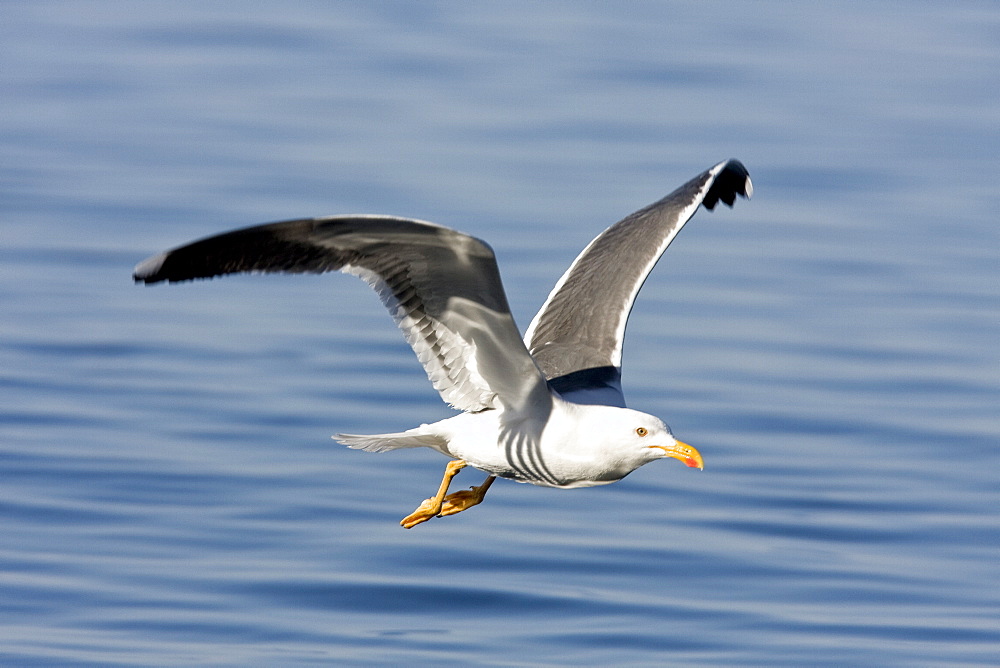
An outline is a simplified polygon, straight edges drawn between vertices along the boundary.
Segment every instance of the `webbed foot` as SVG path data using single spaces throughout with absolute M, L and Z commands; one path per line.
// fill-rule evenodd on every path
M 445 497 L 438 515 L 442 517 L 458 513 L 478 504 L 482 502 L 487 491 L 495 479 L 495 476 L 490 475 L 481 485 L 453 493 Z

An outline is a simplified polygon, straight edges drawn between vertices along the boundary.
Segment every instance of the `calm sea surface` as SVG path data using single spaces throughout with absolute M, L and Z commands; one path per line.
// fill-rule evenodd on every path
M 0 46 L 0 666 L 89 665 L 846 666 L 983 666 L 1000 664 L 1000 40 L 1000 7 L 991 2 L 876 2 L 865 3 L 591 2 L 391 3 L 87 2 L 4 3 Z M 563 492 L 500 481 L 478 509 L 404 531 L 397 521 L 436 489 L 445 459 L 429 450 L 372 455 L 337 446 L 330 433 L 396 431 L 449 415 L 373 294 L 350 277 L 243 277 L 150 289 L 132 285 L 131 267 L 150 253 L 232 227 L 302 216 L 366 212 L 419 217 L 468 231 L 493 243 L 522 328 L 575 254 L 601 229 L 728 156 L 742 159 L 755 179 L 755 199 L 695 216 L 649 279 L 633 314 L 624 358 L 629 405 L 661 416 L 707 459 L 703 474 L 671 461 L 655 463 L 608 487 Z M 457 484 L 478 484 L 482 474 L 469 470 Z

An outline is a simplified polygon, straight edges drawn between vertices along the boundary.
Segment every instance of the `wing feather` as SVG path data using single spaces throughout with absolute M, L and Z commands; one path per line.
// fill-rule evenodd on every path
M 220 234 L 147 259 L 136 267 L 133 278 L 138 282 L 183 281 L 235 273 L 317 273 L 339 271 L 359 276 L 374 288 L 423 365 L 431 382 L 447 403 L 461 410 L 476 411 L 521 403 L 546 388 L 543 376 L 527 351 L 512 318 L 492 249 L 482 241 L 451 229 L 421 221 L 383 216 L 341 216 L 271 223 Z
M 747 169 L 737 160 L 727 160 L 705 171 L 659 201 L 630 215 L 604 231 L 585 248 L 559 280 L 528 328 L 524 338 L 530 352 L 554 388 L 570 399 L 572 391 L 587 394 L 596 402 L 625 405 L 619 383 L 623 338 L 629 312 L 644 281 L 671 241 L 702 204 L 711 210 L 720 200 L 731 207 L 738 195 L 748 197 L 753 193 Z

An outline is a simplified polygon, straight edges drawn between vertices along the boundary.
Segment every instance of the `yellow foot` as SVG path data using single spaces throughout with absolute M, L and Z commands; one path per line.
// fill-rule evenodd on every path
M 442 517 L 458 513 L 482 502 L 488 489 L 496 477 L 491 475 L 479 486 L 453 493 L 445 497 L 441 508 L 438 515 Z
M 401 526 L 408 529 L 435 517 L 440 513 L 452 478 L 467 465 L 464 460 L 452 460 L 447 466 L 437 494 L 433 497 L 427 499 L 412 513 L 406 517 L 400 522 Z
M 401 526 L 408 529 L 431 519 L 437 515 L 441 505 L 438 503 L 436 498 L 428 498 L 412 513 L 400 521 Z

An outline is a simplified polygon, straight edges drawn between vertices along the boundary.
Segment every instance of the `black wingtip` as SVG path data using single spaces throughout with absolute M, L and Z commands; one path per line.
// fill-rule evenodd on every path
M 753 188 L 748 171 L 740 161 L 735 159 L 730 159 L 724 163 L 721 170 L 716 176 L 702 203 L 707 209 L 712 210 L 720 200 L 731 208 L 734 204 L 737 197 L 741 196 L 749 199 L 753 193 Z

